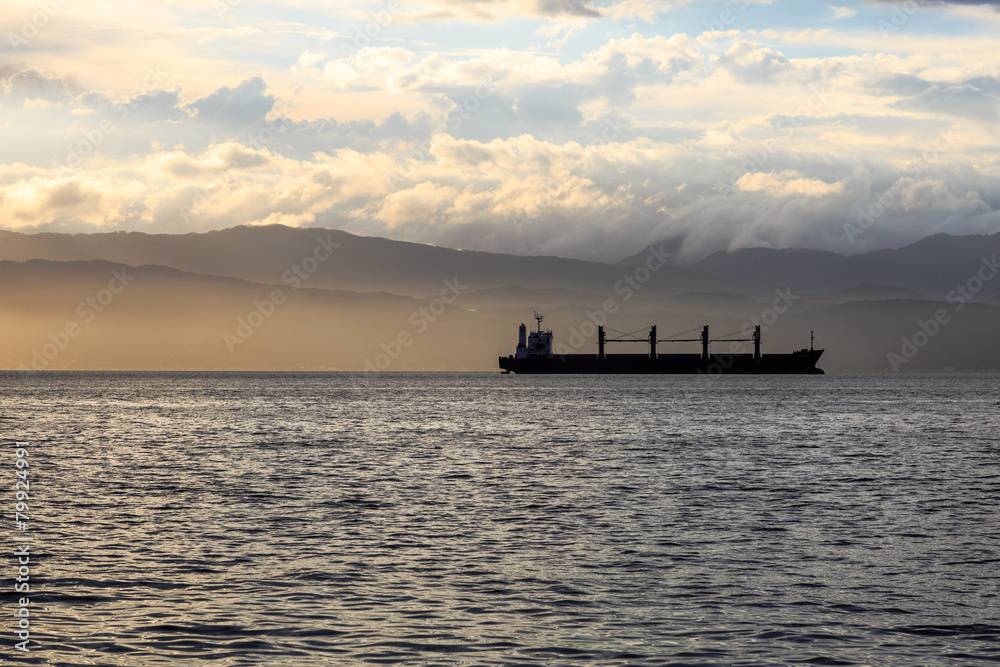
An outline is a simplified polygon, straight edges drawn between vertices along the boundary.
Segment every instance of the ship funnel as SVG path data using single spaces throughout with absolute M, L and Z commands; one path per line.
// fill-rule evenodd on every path
M 526 348 L 526 325 L 522 323 L 519 328 L 519 341 L 518 348 Z

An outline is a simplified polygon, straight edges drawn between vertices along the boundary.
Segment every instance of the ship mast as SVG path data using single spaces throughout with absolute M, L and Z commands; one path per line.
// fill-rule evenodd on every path
M 541 324 L 544 318 L 535 311 L 533 311 L 534 313 L 534 319 L 536 319 L 537 323 L 537 330 L 540 334 L 541 332 Z

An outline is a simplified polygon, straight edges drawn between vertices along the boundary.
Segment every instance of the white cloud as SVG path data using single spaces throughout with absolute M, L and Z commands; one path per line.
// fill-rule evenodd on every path
M 402 71 L 412 60 L 414 55 L 411 51 L 398 47 L 380 47 L 366 46 L 359 49 L 352 49 L 347 55 L 331 58 L 324 52 L 305 51 L 299 58 L 297 68 L 302 71 L 309 72 L 322 76 L 326 84 L 340 90 L 380 88 L 396 87 L 393 82 L 400 80 Z
M 997 98 L 970 84 L 948 86 L 934 85 L 909 99 L 898 102 L 894 105 L 899 108 L 936 113 L 940 113 L 990 122 L 997 120 Z
M 818 197 L 842 193 L 845 186 L 841 183 L 827 183 L 815 178 L 804 178 L 797 172 L 789 170 L 779 174 L 758 172 L 745 174 L 736 182 L 735 187 L 739 190 L 745 192 L 762 192 L 775 197 L 782 197 L 792 195 L 802 195 L 812 197 Z
M 531 17 L 552 18 L 571 16 L 595 19 L 602 17 L 602 11 L 594 5 L 593 0 L 413 0 L 404 5 L 405 11 L 398 16 L 399 20 L 411 23 L 422 23 L 436 21 L 458 20 L 476 22 L 497 22 L 505 18 Z
M 831 20 L 839 20 L 851 18 L 855 16 L 857 12 L 853 9 L 848 7 L 831 5 L 829 8 L 831 12 Z
M 616 20 L 639 19 L 649 23 L 656 21 L 662 13 L 666 13 L 681 5 L 688 4 L 692 0 L 622 0 L 611 5 L 608 13 L 611 18 Z

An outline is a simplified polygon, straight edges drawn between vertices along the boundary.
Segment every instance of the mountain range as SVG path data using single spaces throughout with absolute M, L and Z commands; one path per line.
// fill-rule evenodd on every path
M 808 345 L 811 329 L 826 352 L 819 365 L 828 371 L 923 371 L 1000 369 L 996 338 L 1000 321 L 999 236 L 932 236 L 906 247 L 849 256 L 810 250 L 756 248 L 716 254 L 692 262 L 680 262 L 671 243 L 657 244 L 612 264 L 542 256 L 526 257 L 445 248 L 355 235 L 339 230 L 266 226 L 174 235 L 127 232 L 80 234 L 5 232 L 0 238 L 0 313 L 5 318 L 0 365 L 9 369 L 286 370 L 497 370 L 496 356 L 513 353 L 518 323 L 530 323 L 535 309 L 543 313 L 557 340 L 581 352 L 596 351 L 592 322 L 628 333 L 656 323 L 661 338 L 709 323 L 714 337 L 739 332 L 755 320 L 764 323 L 764 351 L 782 352 Z

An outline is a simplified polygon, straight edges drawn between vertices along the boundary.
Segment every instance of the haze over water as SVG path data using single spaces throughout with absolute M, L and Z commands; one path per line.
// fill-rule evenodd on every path
M 996 493 L 1000 464 L 997 375 L 765 377 L 537 377 L 490 374 L 70 374 L 3 375 L 2 414 L 10 438 L 31 440 L 32 527 L 38 556 L 31 653 L 4 652 L 8 663 L 121 665 L 194 664 L 210 658 L 215 665 L 426 664 L 442 665 L 711 664 L 989 664 L 1000 654 Z

